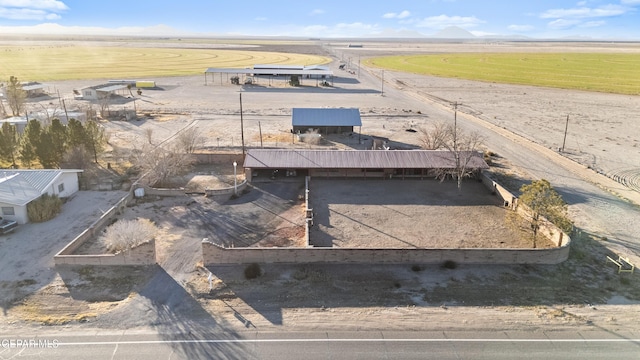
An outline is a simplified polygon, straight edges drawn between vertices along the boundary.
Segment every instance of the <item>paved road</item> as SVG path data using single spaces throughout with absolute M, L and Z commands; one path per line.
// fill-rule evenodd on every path
M 195 359 L 199 358 L 220 359 L 404 359 L 599 359 L 613 357 L 620 359 L 637 359 L 640 352 L 640 333 L 630 333 L 614 336 L 606 332 L 523 332 L 519 333 L 499 332 L 382 332 L 378 331 L 332 332 L 248 332 L 237 338 L 230 338 L 224 334 L 203 336 L 192 334 L 185 336 L 155 334 L 151 332 L 124 332 L 118 333 L 100 332 L 92 334 L 58 335 L 50 334 L 38 336 L 39 345 L 23 346 L 24 341 L 32 340 L 26 335 L 0 335 L 0 359 L 18 358 L 25 359 L 45 358 L 50 359 Z

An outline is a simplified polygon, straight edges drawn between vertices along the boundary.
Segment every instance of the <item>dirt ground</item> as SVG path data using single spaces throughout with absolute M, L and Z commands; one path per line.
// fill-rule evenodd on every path
M 508 210 L 504 209 L 503 204 L 480 183 L 471 180 L 463 182 L 460 192 L 454 182 L 440 182 L 436 180 L 325 180 L 316 178 L 312 182 L 310 194 L 310 205 L 314 213 L 314 224 L 310 233 L 311 243 L 315 246 L 381 248 L 528 248 L 533 246 L 530 234 L 521 232 L 517 227 L 509 226 L 507 219 Z M 536 245 L 541 248 L 554 246 L 550 241 L 545 240 Z
M 291 203 L 278 202 L 276 193 L 285 189 L 261 188 L 228 202 L 198 197 L 145 200 L 127 210 L 126 216 L 149 216 L 159 225 L 164 246 L 158 250 L 159 266 L 121 269 L 74 267 L 54 268 L 52 257 L 60 248 L 121 196 L 121 192 L 80 193 L 54 222 L 25 226 L 0 241 L 3 326 L 20 327 L 48 324 L 119 329 L 150 326 L 161 331 L 180 331 L 183 324 L 198 330 L 216 324 L 235 329 L 273 328 L 312 329 L 337 326 L 346 329 L 396 328 L 401 329 L 517 329 L 526 330 L 599 327 L 613 331 L 638 329 L 640 290 L 637 274 L 619 274 L 601 259 L 612 254 L 600 236 L 584 232 L 575 235 L 569 260 L 554 266 L 483 266 L 459 265 L 451 269 L 437 266 L 272 265 L 262 266 L 263 275 L 254 281 L 243 278 L 243 266 L 202 268 L 198 263 L 201 239 L 207 236 L 227 245 L 270 245 L 281 231 L 294 244 L 300 229 L 294 227 L 297 203 L 298 188 L 289 194 Z M 341 43 L 303 49 L 334 56 L 332 67 L 338 76 L 333 87 L 316 87 L 314 82 L 305 82 L 301 88 L 269 87 L 267 78 L 252 86 L 219 85 L 219 77 L 205 85 L 203 75 L 154 79 L 160 88 L 146 91 L 134 100 L 140 120 L 103 122 L 111 134 L 109 162 L 127 162 L 127 151 L 149 140 L 154 146 L 170 142 L 185 127 L 196 127 L 205 135 L 207 148 L 239 151 L 241 143 L 239 95 L 242 91 L 245 144 L 250 147 L 264 147 L 364 148 L 353 137 L 332 137 L 319 146 L 299 142 L 289 132 L 291 107 L 359 107 L 363 118 L 362 137 L 383 136 L 399 146 L 415 146 L 419 141 L 415 133 L 407 131 L 443 118 L 427 101 L 416 105 L 416 94 L 439 104 L 460 100 L 460 109 L 552 148 L 560 147 L 567 113 L 571 116 L 565 154 L 605 174 L 620 174 L 634 184 L 640 157 L 634 134 L 639 133 L 635 115 L 640 113 L 639 97 L 483 83 L 411 75 L 385 71 L 385 91 L 390 87 L 401 89 L 402 97 L 391 91 L 381 98 L 379 70 L 367 69 L 351 74 L 337 69 L 340 60 L 386 53 L 457 51 L 640 51 L 637 47 L 550 45 L 462 46 L 388 43 L 367 47 L 361 54 Z M 71 99 L 72 89 L 94 84 L 98 81 L 67 81 L 50 84 L 52 94 L 60 90 L 69 108 L 88 104 Z M 195 188 L 229 182 L 230 166 L 213 177 L 191 178 Z M 218 214 L 221 210 L 232 214 L 249 213 L 258 221 L 231 224 Z M 133 99 L 123 99 L 111 108 L 134 109 Z M 517 179 L 527 179 L 526 169 L 513 169 Z M 368 220 L 355 208 L 349 214 L 358 221 Z M 296 51 L 295 47 L 277 46 L 281 51 Z M 207 280 L 210 270 L 213 275 L 212 291 Z M 100 251 L 99 247 L 82 250 L 87 252 Z M 249 207 L 247 199 L 260 206 Z M 624 217 L 612 212 L 611 217 Z

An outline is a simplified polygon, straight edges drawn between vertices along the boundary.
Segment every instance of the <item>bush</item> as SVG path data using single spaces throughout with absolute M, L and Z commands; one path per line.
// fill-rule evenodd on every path
M 103 235 L 102 240 L 106 245 L 108 250 L 113 253 L 116 253 L 128 250 L 153 239 L 157 233 L 157 228 L 149 219 L 137 219 L 135 220 L 123 220 L 116 222 L 108 227 Z
M 442 268 L 449 269 L 453 269 L 457 268 L 457 264 L 455 261 L 451 260 L 447 260 L 442 264 Z
M 261 273 L 261 268 L 259 264 L 256 263 L 252 263 L 245 268 L 244 273 L 246 279 L 254 279 L 260 276 L 262 272 Z
M 423 270 L 421 266 L 419 265 L 412 265 L 411 270 L 415 272 L 419 272 Z
M 56 216 L 61 212 L 62 204 L 62 200 L 56 195 L 44 194 L 39 198 L 31 202 L 27 205 L 27 213 L 30 221 L 35 223 L 40 222 L 44 222 L 54 218 Z

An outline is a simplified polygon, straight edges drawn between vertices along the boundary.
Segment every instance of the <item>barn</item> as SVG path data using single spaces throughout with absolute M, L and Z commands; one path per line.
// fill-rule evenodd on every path
M 356 126 L 361 128 L 362 124 L 359 109 L 355 108 L 293 108 L 292 113 L 292 124 L 293 132 L 297 134 L 303 134 L 309 132 L 315 132 L 326 135 L 329 134 L 353 132 Z
M 251 180 L 255 177 L 292 176 L 332 177 L 339 178 L 356 178 L 417 179 L 432 178 L 442 173 L 456 169 L 455 155 L 452 151 L 432 150 L 317 150 L 287 149 L 249 149 L 246 155 L 244 163 L 245 172 L 247 179 Z M 461 161 L 470 172 L 477 173 L 489 167 L 484 160 L 481 152 L 459 152 Z
M 27 211 L 27 205 L 41 196 L 45 194 L 56 195 L 63 199 L 71 196 L 79 190 L 79 184 L 78 175 L 83 170 L 61 169 L 44 169 L 42 170 L 0 170 L 0 215 L 5 219 L 14 220 L 21 224 L 29 222 Z

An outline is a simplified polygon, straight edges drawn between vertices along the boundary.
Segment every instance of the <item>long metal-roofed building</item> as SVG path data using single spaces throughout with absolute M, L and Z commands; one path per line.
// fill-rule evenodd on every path
M 275 174 L 320 177 L 377 178 L 427 178 L 434 177 L 444 171 L 456 169 L 456 160 L 453 152 L 438 150 L 312 150 L 290 149 L 249 149 L 245 157 L 244 166 L 247 179 L 251 180 L 253 176 L 271 176 Z M 481 152 L 463 152 L 459 155 L 468 171 L 476 173 L 489 168 L 484 160 Z
M 316 131 L 320 134 L 339 133 L 353 132 L 356 126 L 361 128 L 362 124 L 359 109 L 355 108 L 292 108 L 292 122 L 293 132 L 297 134 L 303 134 L 312 131 Z
M 286 76 L 299 75 L 302 79 L 306 78 L 323 79 L 331 78 L 333 84 L 334 73 L 328 67 L 320 65 L 312 65 L 308 66 L 296 65 L 262 64 L 258 64 L 250 68 L 207 68 L 204 73 L 205 77 L 205 85 L 207 85 L 207 75 L 211 73 L 211 80 L 215 85 L 215 74 L 220 74 L 220 83 L 223 79 L 222 74 L 227 75 L 227 83 L 229 80 L 229 74 L 238 76 L 242 75 L 246 77 L 263 76 Z

